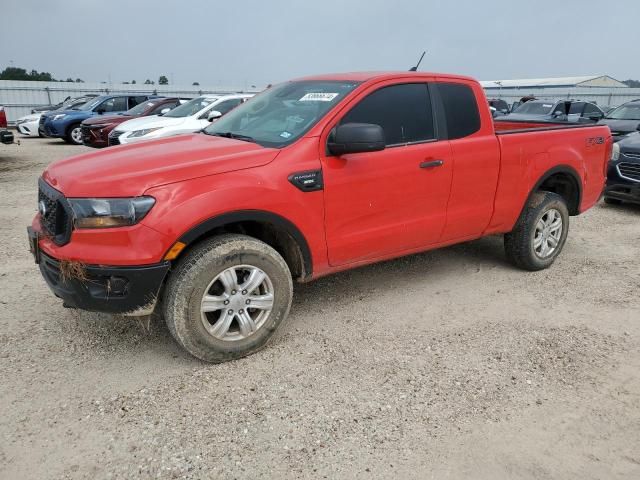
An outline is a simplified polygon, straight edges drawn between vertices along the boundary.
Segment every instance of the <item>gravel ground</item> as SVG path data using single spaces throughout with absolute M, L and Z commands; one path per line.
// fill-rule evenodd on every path
M 581 479 L 640 479 L 640 208 L 599 206 L 572 221 L 569 241 L 553 268 L 536 274 L 516 270 L 505 262 L 501 238 L 494 237 L 342 273 L 296 288 L 291 315 L 270 346 L 252 357 L 221 365 L 206 365 L 188 356 L 174 344 L 161 319 L 135 320 L 64 309 L 47 288 L 28 253 L 25 228 L 36 210 L 37 177 L 48 163 L 86 150 L 49 139 L 23 139 L 21 146 L 0 146 L 0 255 L 0 378 L 0 479 L 81 478 L 258 478 Z

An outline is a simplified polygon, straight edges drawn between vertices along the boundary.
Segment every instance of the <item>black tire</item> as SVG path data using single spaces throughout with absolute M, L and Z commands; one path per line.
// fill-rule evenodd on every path
M 604 203 L 611 205 L 621 205 L 623 202 L 621 200 L 605 196 L 603 199 Z
M 291 305 L 293 287 L 291 274 L 285 261 L 272 247 L 254 238 L 245 235 L 225 234 L 203 241 L 181 259 L 167 281 L 164 299 L 164 315 L 169 330 L 178 343 L 193 356 L 207 362 L 218 363 L 247 356 L 264 347 L 287 316 Z M 208 314 L 201 314 L 201 303 L 204 294 L 212 288 L 211 283 L 222 272 L 232 267 L 251 265 L 266 274 L 273 288 L 273 306 L 263 323 L 255 331 L 244 338 L 233 340 L 217 338 L 207 330 Z M 234 316 L 232 322 L 236 322 L 239 328 L 239 320 Z M 217 321 L 213 320 L 210 327 Z
M 504 236 L 504 242 L 507 259 L 517 267 L 531 271 L 537 271 L 550 267 L 560 253 L 566 241 L 569 228 L 569 214 L 566 202 L 561 196 L 550 192 L 535 192 L 524 209 L 513 230 Z M 560 237 L 554 251 L 547 256 L 540 256 L 534 245 L 536 230 L 539 221 L 553 210 L 559 212 L 562 221 Z
M 68 143 L 76 145 L 83 145 L 83 143 L 81 139 L 78 141 L 74 139 L 73 133 L 75 129 L 80 129 L 80 123 L 77 123 L 72 125 L 68 127 L 67 132 L 64 138 L 64 140 Z

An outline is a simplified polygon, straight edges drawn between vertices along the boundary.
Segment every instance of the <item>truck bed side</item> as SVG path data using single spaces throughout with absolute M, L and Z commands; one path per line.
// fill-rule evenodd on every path
M 494 213 L 487 233 L 498 233 L 511 231 L 531 193 L 544 182 L 555 183 L 546 179 L 551 178 L 558 180 L 558 190 L 562 189 L 563 183 L 568 190 L 578 188 L 577 200 L 573 205 L 569 202 L 570 214 L 576 215 L 593 206 L 599 199 L 603 190 L 612 141 L 608 127 L 596 125 L 575 125 L 528 122 L 502 122 L 498 121 L 494 123 L 501 154 L 501 167 L 495 199 Z

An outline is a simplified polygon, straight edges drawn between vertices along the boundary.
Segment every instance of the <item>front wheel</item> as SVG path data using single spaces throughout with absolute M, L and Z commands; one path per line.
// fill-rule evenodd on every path
M 69 127 L 66 134 L 65 139 L 68 143 L 79 145 L 83 145 L 82 137 L 82 133 L 80 124 L 76 124 Z
M 560 253 L 566 241 L 569 228 L 569 215 L 567 205 L 563 197 L 551 192 L 535 192 L 524 209 L 513 230 L 504 236 L 505 249 L 508 260 L 515 265 L 526 270 L 535 271 L 547 268 L 552 264 Z
M 278 252 L 265 243 L 248 236 L 227 234 L 215 237 L 197 246 L 181 260 L 167 283 L 164 305 L 165 320 L 171 333 L 178 343 L 194 356 L 204 361 L 217 363 L 246 356 L 262 348 L 269 340 L 288 314 L 292 298 L 292 279 L 288 266 Z

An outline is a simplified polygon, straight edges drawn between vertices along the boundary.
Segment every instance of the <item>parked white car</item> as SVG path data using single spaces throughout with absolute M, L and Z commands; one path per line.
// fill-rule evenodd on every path
M 16 127 L 19 133 L 28 137 L 34 137 L 43 136 L 39 131 L 39 122 L 42 115 L 51 110 L 47 110 L 46 107 L 39 107 L 39 111 L 19 118 L 16 122 Z M 98 95 L 94 94 L 88 94 L 78 97 L 72 98 L 68 97 L 62 102 L 56 105 L 52 105 L 53 110 L 61 109 L 62 110 L 71 109 L 83 105 L 87 102 L 94 99 Z
M 210 123 L 250 98 L 254 95 L 252 94 L 212 95 L 198 97 L 187 102 L 162 115 L 137 118 L 124 122 L 116 127 L 109 135 L 109 145 L 127 144 L 142 141 L 166 137 L 186 133 L 193 133 L 199 131 Z
M 16 127 L 19 133 L 25 136 L 32 137 L 36 137 L 40 136 L 38 131 L 39 125 L 39 121 L 42 113 L 36 113 L 27 115 L 20 118 L 16 121 Z

